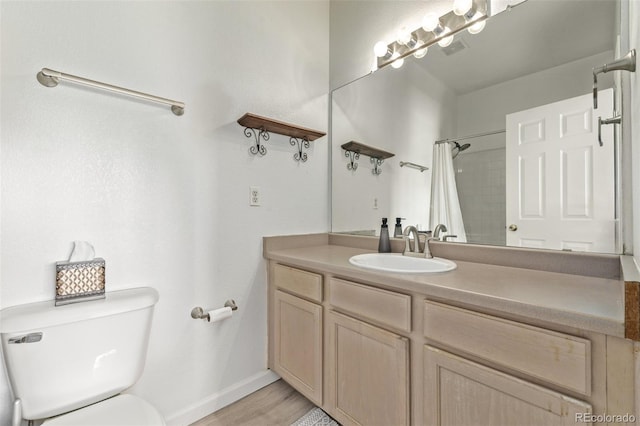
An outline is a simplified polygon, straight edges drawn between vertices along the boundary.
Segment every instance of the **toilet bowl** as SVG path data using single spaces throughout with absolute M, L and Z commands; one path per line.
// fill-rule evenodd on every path
M 0 311 L 0 335 L 7 374 L 15 398 L 13 424 L 18 426 L 22 420 L 43 420 L 45 426 L 121 426 L 162 426 L 166 424 L 157 409 L 140 397 L 122 392 L 132 386 L 140 377 L 144 367 L 154 307 L 158 300 L 158 294 L 153 288 L 137 288 L 106 293 L 106 298 L 55 307 L 53 301 L 33 303 L 6 308 Z

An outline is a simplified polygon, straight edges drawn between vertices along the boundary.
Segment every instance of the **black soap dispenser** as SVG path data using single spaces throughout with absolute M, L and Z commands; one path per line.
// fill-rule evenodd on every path
M 394 238 L 401 238 L 403 235 L 401 220 L 405 218 L 396 217 L 396 222 L 394 230 Z
M 382 218 L 382 222 L 379 241 L 378 252 L 383 253 L 387 253 L 391 252 L 390 242 L 387 222 L 387 218 Z

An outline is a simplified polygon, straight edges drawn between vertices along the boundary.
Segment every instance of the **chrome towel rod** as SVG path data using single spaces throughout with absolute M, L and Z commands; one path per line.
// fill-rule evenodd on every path
M 43 68 L 37 75 L 37 80 L 43 85 L 47 87 L 54 87 L 58 85 L 59 80 L 70 81 L 75 83 L 134 97 L 171 106 L 171 110 L 175 115 L 180 116 L 184 114 L 185 103 L 168 99 L 128 89 L 68 74 L 46 68 Z
M 420 172 L 424 172 L 425 170 L 429 170 L 429 168 L 425 166 L 420 165 L 415 163 L 409 162 L 400 161 L 400 167 L 404 167 L 405 166 L 416 169 L 420 170 Z

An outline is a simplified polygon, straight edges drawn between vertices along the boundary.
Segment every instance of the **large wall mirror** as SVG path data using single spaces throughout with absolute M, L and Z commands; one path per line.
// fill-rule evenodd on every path
M 592 68 L 613 61 L 619 54 L 619 1 L 605 0 L 562 1 L 529 0 L 491 17 L 480 34 L 459 33 L 446 49 L 434 44 L 422 59 L 410 57 L 399 70 L 388 66 L 331 92 L 332 188 L 332 231 L 377 235 L 382 217 L 388 217 L 391 231 L 396 218 L 403 218 L 402 226 L 417 225 L 420 230 L 431 230 L 433 213 L 432 184 L 435 179 L 434 143 L 441 141 L 450 148 L 454 178 L 465 234 L 463 242 L 611 253 L 620 252 L 618 177 L 618 147 L 620 142 L 615 125 L 602 126 L 603 147 L 597 143 L 598 117 L 611 118 L 617 108 L 615 72 L 599 77 L 600 107 L 594 111 L 589 99 L 593 83 Z M 393 154 L 381 163 L 362 153 L 357 159 L 341 146 L 352 141 Z M 567 237 L 560 231 L 569 229 Z

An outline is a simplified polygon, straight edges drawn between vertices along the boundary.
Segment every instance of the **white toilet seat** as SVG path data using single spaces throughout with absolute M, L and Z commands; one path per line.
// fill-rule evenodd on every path
M 85 426 L 89 425 L 94 426 L 165 426 L 166 424 L 158 411 L 151 404 L 139 397 L 129 394 L 121 394 L 116 396 L 80 409 L 46 420 L 41 426 Z

